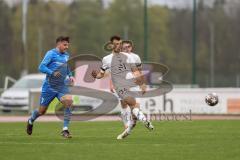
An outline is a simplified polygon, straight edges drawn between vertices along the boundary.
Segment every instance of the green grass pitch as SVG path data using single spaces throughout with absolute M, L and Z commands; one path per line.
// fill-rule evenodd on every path
M 139 122 L 131 135 L 127 139 L 121 140 L 116 140 L 117 135 L 122 131 L 123 127 L 121 122 L 72 122 L 71 129 L 73 135 L 73 139 L 63 139 L 60 135 L 60 131 L 62 126 L 62 122 L 35 122 L 34 131 L 32 136 L 25 135 L 25 127 L 26 123 L 0 123 L 0 160 L 64 160 L 125 160 L 199 160 L 240 160 L 240 121 L 234 120 L 222 120 L 220 121 L 169 121 L 153 122 L 156 131 L 150 132 Z

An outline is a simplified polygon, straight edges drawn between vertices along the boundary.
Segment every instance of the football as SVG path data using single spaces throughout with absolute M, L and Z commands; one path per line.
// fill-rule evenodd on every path
M 209 93 L 205 98 L 205 102 L 210 106 L 216 106 L 214 105 L 218 104 L 218 97 L 216 93 Z

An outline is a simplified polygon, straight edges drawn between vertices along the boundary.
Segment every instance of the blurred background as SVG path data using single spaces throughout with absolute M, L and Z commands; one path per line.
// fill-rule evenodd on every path
M 108 41 L 110 36 L 114 34 L 118 34 L 125 39 L 130 39 L 134 42 L 135 48 L 135 52 L 140 55 L 144 61 L 152 61 L 162 63 L 168 66 L 171 69 L 166 78 L 174 84 L 195 84 L 201 87 L 239 87 L 240 83 L 239 65 L 240 55 L 240 50 L 238 42 L 240 41 L 240 1 L 236 0 L 0 0 L 0 88 L 3 88 L 5 76 L 10 76 L 17 79 L 24 73 L 34 73 L 38 72 L 37 68 L 46 51 L 54 47 L 56 37 L 60 35 L 69 35 L 71 38 L 71 46 L 70 48 L 71 56 L 87 53 L 92 53 L 102 57 L 107 54 L 103 51 L 103 44 Z

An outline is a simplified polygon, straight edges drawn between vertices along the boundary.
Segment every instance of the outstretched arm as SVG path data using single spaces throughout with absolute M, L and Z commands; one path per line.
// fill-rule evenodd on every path
M 102 66 L 100 70 L 93 70 L 92 73 L 92 77 L 98 79 L 100 79 L 104 77 L 106 72 L 104 71 L 107 71 L 109 68 L 109 66 L 106 59 L 104 57 L 102 61 Z

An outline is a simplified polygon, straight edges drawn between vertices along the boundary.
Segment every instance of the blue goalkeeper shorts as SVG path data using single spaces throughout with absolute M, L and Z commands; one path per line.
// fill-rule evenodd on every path
M 51 88 L 45 88 L 41 93 L 40 100 L 40 104 L 41 106 L 45 106 L 48 107 L 51 102 L 55 97 L 58 98 L 59 102 L 61 98 L 62 97 L 67 94 L 69 93 L 68 88 L 66 87 L 62 88 L 64 89 L 59 90 L 55 90 Z

